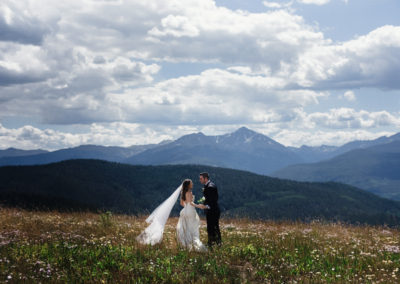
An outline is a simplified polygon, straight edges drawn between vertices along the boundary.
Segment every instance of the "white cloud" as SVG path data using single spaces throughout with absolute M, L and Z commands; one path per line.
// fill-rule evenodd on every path
M 272 137 L 277 141 L 284 145 L 289 146 L 299 147 L 303 145 L 314 146 L 329 145 L 336 146 L 340 146 L 349 142 L 357 140 L 373 140 L 383 136 L 390 136 L 394 134 L 393 132 L 384 131 L 374 132 L 370 132 L 366 130 L 361 130 L 344 131 L 346 130 L 338 131 L 327 131 L 319 130 L 315 131 L 295 130 L 288 130 L 284 129 L 276 135 Z
M 180 17 L 170 14 L 163 18 L 157 26 L 149 31 L 147 40 L 154 44 L 147 48 L 150 56 L 169 61 L 215 62 L 239 65 L 244 64 L 257 67 L 268 66 L 269 70 L 278 71 L 282 64 L 295 62 L 298 52 L 316 44 L 324 41 L 322 33 L 316 31 L 305 23 L 303 18 L 283 10 L 272 11 L 267 13 L 252 13 L 241 11 L 233 11 L 212 5 L 206 9 L 201 8 L 195 9 L 182 8 Z M 169 25 L 164 24 L 167 20 L 174 19 L 173 24 Z
M 5 72 L 19 72 L 26 75 L 34 74 L 45 80 L 48 74 L 57 77 L 61 71 L 74 72 L 77 63 L 82 62 L 79 68 L 83 68 L 91 54 L 96 58 L 125 58 L 135 61 L 151 60 L 180 62 L 217 62 L 231 66 L 246 66 L 256 73 L 260 70 L 266 70 L 274 76 L 280 75 L 290 80 L 293 85 L 312 87 L 336 88 L 350 86 L 358 87 L 367 84 L 382 88 L 399 88 L 393 75 L 398 69 L 400 27 L 386 26 L 348 42 L 333 44 L 315 27 L 307 24 L 304 19 L 293 12 L 280 9 L 262 13 L 252 13 L 240 10 L 234 11 L 218 6 L 211 0 L 200 1 L 176 1 L 173 5 L 154 0 L 147 2 L 136 1 L 126 2 L 90 2 L 70 1 L 63 3 L 51 1 L 44 2 L 39 5 L 34 1 L 28 1 L 29 5 L 20 5 L 16 10 L 14 2 L 8 1 L 3 4 L 3 10 L 14 9 L 13 15 L 27 15 L 34 19 L 40 19 L 41 26 L 49 27 L 42 35 L 38 51 L 24 50 L 33 47 L 17 47 L 22 50 L 18 55 L 15 51 L 16 43 L 2 42 L 2 66 Z M 291 4 L 265 1 L 264 4 L 276 7 Z M 14 74 L 15 79 L 9 83 L 28 82 Z M 305 1 L 320 4 L 327 2 L 326 0 Z M 21 55 L 29 56 L 28 60 L 17 60 Z M 13 18 L 5 13 L 4 19 Z M 22 29 L 21 25 L 14 28 Z M 37 31 L 41 31 L 40 24 Z M 23 62 L 28 62 L 26 67 Z
M 396 78 L 400 71 L 400 27 L 392 26 L 384 26 L 375 30 L 364 36 L 360 36 L 353 40 L 335 45 L 322 45 L 313 47 L 306 51 L 299 60 L 298 66 L 294 67 L 292 80 L 297 81 L 299 85 L 314 88 L 330 88 L 375 87 L 389 89 L 396 89 L 400 88 L 400 81 Z
M 45 54 L 39 46 L 22 44 L 10 42 L 0 42 L 0 86 L 22 83 L 26 83 L 46 80 L 47 78 L 51 76 L 51 71 L 50 67 L 46 62 Z
M 232 67 L 228 67 L 227 70 L 230 71 L 237 72 L 242 74 L 249 75 L 254 74 L 254 73 L 250 67 L 246 66 L 234 66 Z
M 297 0 L 297 2 L 304 4 L 309 4 L 320 5 L 324 5 L 330 2 L 330 0 Z
M 26 44 L 39 45 L 45 36 L 51 32 L 51 25 L 46 24 L 46 21 L 51 19 L 44 19 L 37 15 L 26 4 L 21 1 L 3 1 L 0 4 L 0 32 L 2 41 L 12 41 Z
M 68 131 L 57 131 L 50 129 L 41 129 L 28 125 L 18 128 L 6 128 L 0 124 L 0 148 L 5 149 L 9 147 L 13 147 L 21 149 L 39 149 L 56 150 L 62 148 L 75 147 L 84 144 L 90 144 L 112 146 L 122 146 L 127 147 L 133 145 L 147 144 L 154 143 L 158 143 L 163 140 L 172 139 L 176 133 L 183 133 L 189 131 L 181 128 L 168 128 L 162 129 L 158 125 L 153 125 L 146 127 L 141 126 L 137 124 L 123 123 L 107 123 L 99 124 L 95 123 L 87 127 L 80 129 L 79 133 L 72 133 Z
M 37 106 L 26 112 L 41 116 L 44 121 L 50 123 L 68 123 L 100 121 L 108 121 L 112 118 L 124 121 L 125 113 L 114 106 L 102 106 L 105 98 L 111 98 L 118 103 L 118 94 L 129 94 L 129 101 L 142 92 L 142 85 L 151 84 L 162 64 L 151 63 L 162 59 L 172 61 L 220 62 L 225 64 L 245 67 L 247 73 L 254 72 L 257 78 L 247 78 L 248 83 L 244 84 L 243 89 L 254 88 L 249 94 L 256 94 L 275 87 L 270 84 L 286 85 L 285 79 L 272 74 L 286 75 L 281 67 L 296 59 L 298 51 L 323 40 L 322 34 L 305 24 L 302 18 L 285 11 L 262 13 L 252 13 L 217 7 L 213 1 L 177 1 L 173 6 L 162 1 L 98 2 L 69 1 L 65 2 L 44 1 L 38 5 L 36 1 L 29 1 L 25 8 L 33 17 L 51 25 L 51 32 L 46 35 L 38 46 L 0 40 L 2 76 L 0 84 L 12 86 L 0 90 L 5 98 L 9 98 L 0 107 L 3 116 L 10 115 L 22 105 Z M 201 76 L 202 86 L 215 86 L 219 91 L 212 96 L 214 101 L 224 100 L 224 91 L 218 85 L 229 87 L 228 80 L 234 80 L 233 75 L 222 81 L 220 73 L 218 81 L 209 76 Z M 162 102 L 170 104 L 174 99 L 174 90 L 170 89 Z M 233 88 L 238 96 L 241 88 L 237 83 Z M 290 96 L 304 91 L 288 90 Z M 193 97 L 197 90 L 189 89 L 189 96 Z M 7 1 L 3 6 L 11 7 L 13 2 Z M 19 5 L 19 13 L 23 14 L 23 5 Z M 67 113 L 68 119 L 63 121 L 63 113 Z M 164 85 L 171 86 L 171 80 Z M 234 115 L 230 112 L 226 117 Z
M 76 1 L 69 1 L 63 4 L 52 1 L 38 6 L 32 1 L 26 8 L 36 18 L 43 17 L 42 23 L 53 25 L 51 31 L 43 40 L 39 51 L 33 52 L 23 50 L 19 54 L 29 55 L 32 59 L 19 61 L 10 42 L 3 42 L 3 69 L 15 73 L 17 69 L 24 74 L 34 74 L 45 80 L 49 71 L 51 75 L 57 77 L 61 71 L 72 73 L 79 61 L 82 69 L 90 58 L 126 58 L 133 61 L 152 60 L 207 62 L 217 62 L 234 66 L 245 66 L 257 73 L 261 70 L 268 70 L 269 74 L 286 78 L 294 85 L 323 88 L 350 86 L 358 87 L 364 84 L 373 84 L 378 87 L 399 87 L 391 72 L 397 71 L 399 64 L 394 58 L 398 58 L 399 46 L 398 42 L 399 32 L 398 27 L 387 26 L 376 30 L 367 35 L 345 43 L 332 45 L 331 41 L 324 39 L 323 34 L 314 27 L 307 25 L 303 18 L 289 11 L 279 10 L 260 13 L 252 13 L 238 10 L 234 11 L 218 6 L 212 1 L 199 1 L 177 2 L 172 6 L 160 1 L 140 2 L 97 2 L 90 5 Z M 27 82 L 14 74 L 15 79 L 10 83 Z M 22 62 L 28 62 L 29 68 L 22 66 Z M 4 7 L 12 6 L 11 2 L 5 2 Z M 119 72 L 120 78 L 130 79 Z M 75 12 L 79 6 L 80 13 Z M 48 11 L 43 8 L 49 6 Z
M 263 5 L 269 8 L 280 8 L 283 6 L 280 3 L 267 1 L 263 1 Z
M 358 111 L 348 108 L 339 108 L 335 109 L 332 109 L 328 112 L 320 113 L 322 112 L 317 112 L 307 115 L 306 121 L 314 128 L 320 128 L 345 129 L 374 128 L 391 126 L 392 127 L 400 127 L 400 116 L 392 114 L 386 111 L 370 112 L 364 110 Z
M 355 93 L 354 92 L 349 90 L 350 91 L 346 91 L 343 95 L 343 99 L 344 98 L 349 101 L 352 102 L 354 102 L 356 99 Z
M 288 2 L 284 3 L 280 3 L 271 1 L 263 1 L 263 5 L 268 8 L 279 9 L 283 8 L 287 8 L 293 5 L 293 1 Z
M 115 89 L 111 88 L 109 82 L 113 77 L 108 77 L 106 72 L 83 73 L 62 82 L 55 81 L 53 85 L 58 87 L 57 91 L 52 88 L 36 86 L 35 93 L 49 94 L 43 97 L 38 97 L 26 107 L 30 99 L 29 95 L 13 98 L 12 93 L 17 92 L 13 87 L 9 88 L 9 102 L 0 106 L 1 113 L 5 116 L 9 116 L 13 113 L 23 113 L 37 116 L 47 123 L 67 124 L 120 121 L 124 122 L 147 123 L 162 123 L 186 125 L 226 124 L 274 121 L 282 119 L 287 120 L 297 108 L 317 104 L 320 97 L 325 97 L 326 93 L 307 90 L 285 90 L 286 82 L 280 78 L 269 77 L 257 75 L 238 73 L 236 68 L 231 72 L 219 69 L 206 70 L 199 75 L 186 76 L 163 81 L 150 86 L 121 89 L 119 87 L 124 81 L 115 83 Z M 141 65 L 142 69 L 149 70 L 157 69 L 157 67 Z M 110 66 L 103 68 L 114 70 Z M 116 63 L 117 67 L 123 63 Z
M 128 147 L 134 145 L 141 145 L 159 143 L 165 140 L 174 140 L 184 135 L 198 132 L 202 132 L 208 135 L 217 135 L 224 134 L 230 131 L 234 131 L 242 125 L 207 126 L 203 127 L 193 126 L 175 126 L 155 124 L 150 124 L 145 126 L 133 123 L 94 123 L 87 126 L 75 126 L 79 131 L 72 133 L 70 129 L 61 130 L 41 129 L 28 125 L 18 128 L 7 128 L 0 124 L 0 149 L 5 149 L 11 147 L 22 149 L 36 149 L 57 150 L 63 148 L 75 147 L 81 145 L 87 144 L 111 146 L 117 146 Z
M 399 89 L 400 57 L 400 27 L 385 26 L 345 42 L 334 42 L 325 38 L 317 26 L 310 25 L 290 7 L 294 2 L 263 1 L 264 5 L 272 10 L 256 13 L 219 7 L 212 0 L 164 1 L 159 0 L 145 1 L 60 1 L 44 0 L 40 2 L 32 0 L 20 1 L 4 0 L 0 6 L 0 33 L 5 36 L 0 39 L 0 119 L 23 116 L 37 123 L 95 125 L 104 136 L 95 136 L 103 143 L 112 143 L 110 129 L 104 125 L 114 124 L 124 130 L 125 124 L 134 125 L 153 140 L 155 133 L 164 138 L 162 129 L 155 131 L 154 124 L 161 124 L 166 130 L 178 126 L 186 128 L 179 133 L 195 129 L 231 129 L 233 125 L 246 124 L 273 132 L 285 127 L 309 129 L 325 128 L 327 132 L 337 129 L 369 129 L 387 126 L 399 127 L 397 115 L 385 111 L 369 112 L 340 108 L 326 112 L 305 113 L 304 108 L 317 105 L 330 89 L 348 90 L 364 87 L 375 87 L 381 89 Z M 72 143 L 85 143 L 93 138 L 70 133 L 46 132 L 28 127 L 17 130 L 25 133 L 34 141 L 47 139 L 49 149 L 58 143 L 55 138 L 39 138 L 50 136 Z M 195 63 L 204 66 L 197 74 L 165 80 L 160 72 L 166 62 Z M 302 0 L 304 4 L 326 5 L 328 0 Z M 356 95 L 351 91 L 346 91 L 342 97 L 353 102 Z M 10 135 L 28 143 L 24 136 L 10 130 Z M 208 62 L 218 67 L 208 69 Z
M 108 95 L 106 105 L 111 105 L 118 109 L 124 120 L 144 123 L 165 122 L 173 124 L 187 125 L 226 124 L 261 122 L 281 119 L 300 107 L 316 104 L 319 98 L 326 94 L 307 90 L 282 90 L 285 82 L 278 78 L 258 76 L 250 76 L 243 74 L 239 74 L 218 69 L 209 69 L 199 75 L 189 76 L 167 80 L 156 84 L 152 87 L 140 88 L 133 91 L 128 91 L 122 94 Z
M 62 148 L 74 147 L 85 144 L 128 147 L 134 145 L 141 145 L 145 144 L 158 143 L 164 140 L 174 140 L 184 135 L 198 132 L 202 132 L 207 135 L 220 135 L 234 131 L 244 124 L 205 126 L 175 126 L 155 124 L 143 125 L 131 123 L 95 123 L 81 129 L 78 133 L 73 133 L 69 131 L 57 131 L 50 129 L 41 129 L 28 125 L 18 128 L 6 128 L 0 124 L 0 149 L 5 149 L 11 147 L 22 149 L 37 149 L 56 150 Z M 302 145 L 317 146 L 324 145 L 332 145 L 339 146 L 355 140 L 371 140 L 383 136 L 389 136 L 395 133 L 387 131 L 381 131 L 375 132 L 361 129 L 353 130 L 327 130 L 283 129 L 275 127 L 270 124 L 246 124 L 249 128 L 269 136 L 273 139 L 286 146 L 292 146 L 299 147 Z
M 6 128 L 0 124 L 0 147 L 4 149 L 9 147 L 13 147 L 21 149 L 39 149 L 37 148 L 47 149 L 51 150 L 70 146 L 79 144 L 83 141 L 79 137 L 79 135 L 67 133 L 61 133 L 50 129 L 42 130 L 28 125 L 15 129 L 10 129 Z
M 199 35 L 199 31 L 197 27 L 191 23 L 187 17 L 181 16 L 169 15 L 161 20 L 161 29 L 155 27 L 148 32 L 149 35 L 157 37 L 171 36 L 174 37 L 185 37 L 183 36 L 191 37 L 195 37 Z

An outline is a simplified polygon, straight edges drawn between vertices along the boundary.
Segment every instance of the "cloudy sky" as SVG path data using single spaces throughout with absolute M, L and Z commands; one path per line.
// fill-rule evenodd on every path
M 52 150 L 86 144 L 129 146 L 136 144 L 156 143 L 200 131 L 207 135 L 223 134 L 244 126 L 264 134 L 287 146 L 316 145 L 339 145 L 357 139 L 371 139 L 400 132 L 400 4 L 399 0 L 245 0 L 141 0 L 65 1 L 43 0 L 2 0 L 0 4 L 0 149 L 11 147 L 26 149 L 40 148 Z

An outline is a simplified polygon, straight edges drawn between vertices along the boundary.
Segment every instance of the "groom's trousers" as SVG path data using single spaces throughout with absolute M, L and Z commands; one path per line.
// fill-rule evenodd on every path
M 219 225 L 220 211 L 218 207 L 217 209 L 212 210 L 214 209 L 207 210 L 206 215 L 207 226 L 208 238 L 208 246 L 211 246 L 210 247 L 216 243 L 217 245 L 221 244 L 221 235 Z

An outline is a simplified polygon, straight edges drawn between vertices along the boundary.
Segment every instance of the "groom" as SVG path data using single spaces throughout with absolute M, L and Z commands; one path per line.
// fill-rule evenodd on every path
M 205 172 L 202 172 L 199 177 L 200 183 L 204 185 L 203 192 L 205 199 L 204 204 L 201 208 L 205 210 L 207 223 L 208 241 L 208 246 L 211 247 L 215 244 L 220 245 L 221 243 L 221 235 L 219 227 L 220 210 L 218 204 L 218 191 L 217 187 L 214 183 L 209 180 L 209 174 Z

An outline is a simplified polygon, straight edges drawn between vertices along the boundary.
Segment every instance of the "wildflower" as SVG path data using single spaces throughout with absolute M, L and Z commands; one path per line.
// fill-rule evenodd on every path
M 373 274 L 369 274 L 371 275 L 366 275 L 367 279 L 370 280 L 376 275 Z
M 400 247 L 391 245 L 385 245 L 384 250 L 389 252 L 400 253 Z

